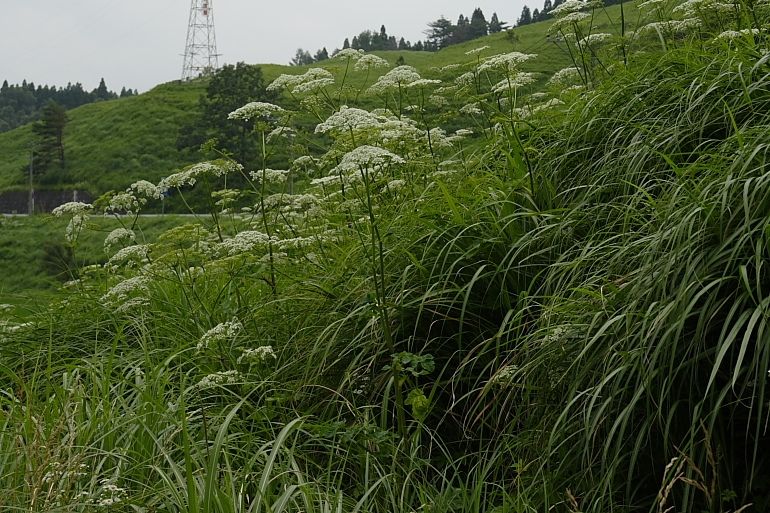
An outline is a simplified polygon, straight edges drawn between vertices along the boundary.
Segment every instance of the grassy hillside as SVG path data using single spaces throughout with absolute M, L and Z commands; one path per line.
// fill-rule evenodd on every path
M 98 195 L 110 189 L 121 189 L 138 178 L 157 180 L 179 167 L 195 160 L 195 155 L 178 152 L 175 144 L 178 128 L 194 118 L 199 98 L 205 91 L 204 80 L 188 83 L 170 83 L 159 86 L 140 96 L 92 104 L 69 111 L 70 122 L 66 128 L 65 141 L 67 164 L 67 182 Z M 376 52 L 392 64 L 400 57 L 427 77 L 437 76 L 438 69 L 450 64 L 466 62 L 473 59 L 464 54 L 469 50 L 482 46 L 490 46 L 485 55 L 515 51 L 538 54 L 538 58 L 527 63 L 525 68 L 547 76 L 569 64 L 569 56 L 548 40 L 546 33 L 551 21 L 515 28 L 513 37 L 501 33 L 446 48 L 437 53 L 402 51 Z M 0 135 L 0 190 L 25 186 L 23 169 L 28 164 L 31 133 L 29 125 Z M 620 16 L 619 5 L 597 13 L 596 28 L 604 32 L 617 32 Z M 302 73 L 306 68 L 263 64 L 263 72 L 268 82 L 282 73 Z M 330 60 L 314 65 L 330 69 L 340 81 L 345 67 L 338 61 Z M 364 76 L 357 74 L 348 78 L 348 83 L 355 87 L 363 85 Z M 626 17 L 633 22 L 636 11 L 627 7 Z

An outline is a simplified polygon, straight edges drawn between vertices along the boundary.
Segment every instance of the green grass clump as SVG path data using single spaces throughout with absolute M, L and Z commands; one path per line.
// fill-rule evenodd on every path
M 33 511 L 88 511 L 101 506 L 147 511 L 560 512 L 654 511 L 711 512 L 765 511 L 770 504 L 767 419 L 770 360 L 766 321 L 770 211 L 767 134 L 770 130 L 770 57 L 763 48 L 766 29 L 743 30 L 769 14 L 760 10 L 699 20 L 644 29 L 634 39 L 604 37 L 612 46 L 582 47 L 580 32 L 595 28 L 592 19 L 559 14 L 566 43 L 578 53 L 561 85 L 527 74 L 534 59 L 520 53 L 469 55 L 440 84 L 421 80 L 409 68 L 383 74 L 381 94 L 350 107 L 364 83 L 351 58 L 342 62 L 353 78 L 340 91 L 326 79 L 312 93 L 295 93 L 296 106 L 319 118 L 316 137 L 267 137 L 276 127 L 305 122 L 290 111 L 257 103 L 237 113 L 256 120 L 262 167 L 250 173 L 227 158 L 198 164 L 155 183 L 136 184 L 100 205 L 107 213 L 128 211 L 101 264 L 83 268 L 65 292 L 31 314 L 4 307 L 0 330 L 0 423 L 0 498 L 2 509 Z M 209 211 L 141 238 L 136 232 L 156 220 L 137 213 L 168 187 L 184 202 L 192 190 Z M 62 209 L 67 248 L 96 248 L 108 229 L 89 244 L 91 206 L 73 203 Z M 268 168 L 273 150 L 298 156 L 285 170 Z M 466 130 L 454 131 L 441 122 L 450 117 Z M 365 110 L 375 100 L 388 109 Z M 591 6 L 565 4 L 590 14 Z

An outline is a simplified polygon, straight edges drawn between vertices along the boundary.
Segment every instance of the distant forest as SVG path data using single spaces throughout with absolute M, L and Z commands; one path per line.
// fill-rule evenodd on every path
M 25 80 L 20 84 L 10 85 L 6 79 L 0 88 L 0 133 L 40 119 L 46 106 L 52 102 L 68 110 L 85 104 L 122 97 L 131 96 L 138 94 L 135 90 L 123 88 L 117 93 L 109 90 L 106 85 L 104 79 L 101 79 L 99 86 L 90 92 L 85 90 L 81 83 L 69 84 L 65 87 L 47 86 L 36 85 Z
M 480 8 L 476 8 L 470 17 L 460 14 L 455 24 L 442 16 L 438 19 L 428 24 L 428 28 L 424 32 L 427 37 L 423 40 L 412 42 L 404 38 L 388 34 L 386 27 L 382 25 L 379 31 L 366 30 L 351 38 L 345 38 L 342 45 L 342 49 L 352 48 L 367 51 L 394 50 L 437 51 L 447 46 L 460 43 L 502 31 L 508 28 L 508 24 L 499 19 L 497 13 L 493 13 L 488 21 Z M 289 64 L 294 65 L 306 65 L 325 60 L 337 53 L 340 49 L 336 49 L 330 53 L 325 47 L 312 54 L 300 47 Z

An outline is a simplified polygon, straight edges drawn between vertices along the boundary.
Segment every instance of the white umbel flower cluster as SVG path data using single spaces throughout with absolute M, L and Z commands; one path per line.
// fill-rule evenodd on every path
M 234 340 L 243 330 L 243 325 L 236 317 L 231 320 L 217 325 L 202 335 L 197 344 L 196 348 L 199 352 L 207 349 L 211 346 Z
M 138 198 L 153 199 L 162 199 L 162 192 L 158 186 L 146 180 L 141 180 L 132 184 L 127 190 L 127 192 L 133 192 L 134 196 Z
M 350 48 L 346 48 L 341 50 L 335 54 L 334 54 L 333 58 L 342 60 L 343 59 L 348 59 L 357 60 L 364 56 L 364 51 L 362 50 Z
M 359 71 L 364 71 L 372 69 L 381 68 L 386 68 L 391 67 L 387 60 L 373 54 L 365 54 L 360 57 L 357 61 L 354 66 L 354 70 Z
M 172 188 L 180 188 L 188 185 L 192 186 L 200 179 L 204 177 L 220 177 L 233 172 L 243 171 L 243 167 L 238 163 L 230 161 L 212 161 L 195 164 L 180 172 L 171 175 L 162 179 L 157 188 L 162 192 Z
M 240 355 L 236 363 L 249 363 L 264 364 L 276 361 L 277 359 L 277 355 L 272 346 L 268 345 L 269 346 L 263 346 L 252 349 L 243 349 L 241 356 Z
M 580 72 L 575 66 L 564 68 L 558 71 L 549 79 L 548 83 L 552 85 L 562 85 L 574 83 L 576 81 L 580 80 L 581 77 Z
M 57 217 L 68 216 L 77 216 L 86 215 L 92 211 L 93 207 L 92 205 L 80 202 L 67 202 L 53 209 L 52 214 Z
M 135 234 L 132 230 L 124 228 L 117 228 L 109 233 L 105 239 L 104 244 L 104 249 L 105 253 L 109 253 L 114 245 L 135 242 L 136 238 Z
M 121 303 L 136 295 L 145 295 L 149 294 L 149 279 L 144 276 L 136 276 L 122 281 L 111 288 L 101 299 L 102 302 L 111 303 Z
M 580 45 L 586 45 L 593 46 L 602 44 L 607 42 L 611 40 L 614 36 L 608 33 L 594 33 L 582 38 L 579 42 Z
M 498 93 L 504 92 L 510 89 L 516 89 L 534 83 L 536 79 L 534 73 L 520 72 L 515 72 L 497 83 L 492 89 L 493 92 Z
M 317 125 L 315 129 L 315 133 L 337 133 L 368 129 L 378 126 L 380 121 L 377 116 L 363 109 L 354 108 L 343 105 L 340 110 L 334 113 L 323 122 Z
M 52 213 L 55 217 L 72 216 L 65 230 L 65 239 L 72 244 L 76 241 L 93 207 L 92 205 L 80 202 L 67 202 L 53 209 Z
M 149 245 L 143 244 L 133 245 L 121 249 L 112 256 L 105 266 L 110 269 L 115 269 L 121 266 L 135 267 L 136 266 L 147 262 L 150 249 Z
M 276 170 L 267 168 L 262 170 L 249 172 L 251 177 L 255 182 L 261 183 L 263 182 L 267 184 L 281 184 L 286 182 L 290 173 L 288 170 Z
M 234 256 L 246 253 L 250 253 L 257 249 L 262 249 L 267 248 L 270 243 L 276 242 L 276 239 L 258 231 L 242 231 L 230 239 L 227 239 L 218 245 L 218 251 L 223 254 L 229 256 Z
M 210 374 L 201 379 L 196 386 L 198 389 L 203 390 L 220 387 L 222 386 L 243 383 L 244 379 L 243 375 L 239 372 L 235 370 L 226 371 Z
M 324 80 L 333 82 L 333 75 L 328 71 L 322 68 L 312 68 L 303 74 L 297 75 L 282 74 L 267 86 L 267 90 L 273 92 L 281 91 L 287 89 L 293 92 L 301 85 Z
M 481 72 L 484 71 L 502 71 L 508 73 L 518 68 L 519 65 L 538 56 L 535 54 L 527 54 L 519 52 L 511 52 L 506 54 L 501 54 L 490 57 L 482 62 L 479 66 L 478 70 Z
M 378 169 L 383 166 L 389 164 L 401 164 L 405 163 L 404 159 L 389 151 L 375 146 L 365 145 L 354 149 L 343 156 L 339 165 L 331 170 L 330 175 L 360 171 L 362 169 Z
M 373 94 L 381 94 L 390 92 L 406 86 L 421 79 L 422 78 L 414 67 L 406 65 L 402 65 L 395 68 L 383 75 L 379 77 L 377 81 L 367 91 Z
M 478 47 L 465 52 L 465 55 L 474 55 L 482 52 L 485 50 L 491 48 L 487 45 L 483 45 L 485 46 Z
M 283 108 L 274 104 L 265 102 L 251 102 L 231 112 L 228 116 L 228 119 L 249 120 L 263 118 L 270 118 L 286 111 Z

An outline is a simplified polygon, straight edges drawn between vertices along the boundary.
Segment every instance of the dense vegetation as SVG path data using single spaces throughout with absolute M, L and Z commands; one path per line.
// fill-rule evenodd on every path
M 67 204 L 55 213 L 68 222 L 63 235 L 76 260 L 95 211 L 113 215 L 120 225 L 103 240 L 108 262 L 83 269 L 51 304 L 27 316 L 9 308 L 1 329 L 0 509 L 39 511 L 316 512 L 451 512 L 766 511 L 770 506 L 768 442 L 770 348 L 767 325 L 770 188 L 767 133 L 770 129 L 770 55 L 766 49 L 770 11 L 766 6 L 690 0 L 681 5 L 649 0 L 640 6 L 648 21 L 629 36 L 625 26 L 603 33 L 594 28 L 598 5 L 568 0 L 554 10 L 550 32 L 573 61 L 545 78 L 532 73 L 533 53 L 517 51 L 495 54 L 482 45 L 425 79 L 416 69 L 348 48 L 337 55 L 341 76 L 320 68 L 276 77 L 266 89 L 282 96 L 274 103 L 251 102 L 228 114 L 232 122 L 253 121 L 258 159 L 251 170 L 228 156 L 189 166 L 156 182 L 136 181 L 103 205 Z M 143 235 L 140 211 L 167 191 L 209 198 L 208 216 L 188 220 L 156 237 Z M 283 170 L 268 167 L 273 151 L 294 156 Z M 307 115 L 318 120 L 308 138 L 301 124 Z
M 173 82 L 159 86 L 139 96 L 90 104 L 67 111 L 68 122 L 64 134 L 66 170 L 63 174 L 53 173 L 46 178 L 46 187 L 63 187 L 85 189 L 96 197 L 110 190 L 121 190 L 128 182 L 142 178 L 157 180 L 171 171 L 201 159 L 212 158 L 210 153 L 194 151 L 194 145 L 186 145 L 192 140 L 180 136 L 190 135 L 187 127 L 198 122 L 201 115 L 201 98 L 209 87 L 205 79 L 186 83 Z M 465 52 L 477 46 L 488 45 L 492 54 L 515 50 L 538 53 L 538 58 L 526 63 L 526 69 L 548 75 L 569 64 L 569 57 L 564 49 L 547 40 L 546 25 L 535 24 L 515 29 L 515 38 L 501 32 L 475 41 L 450 46 L 438 52 L 402 51 L 384 51 L 376 53 L 393 65 L 402 60 L 424 73 L 437 73 L 434 69 L 452 65 L 465 57 Z M 25 187 L 30 147 L 33 136 L 28 125 L 0 134 L 0 190 Z M 596 14 L 595 24 L 603 31 L 612 32 L 616 29 L 612 24 L 621 18 L 617 6 Z M 260 65 L 264 80 L 269 82 L 281 73 L 306 71 L 308 67 L 291 68 L 287 66 Z M 339 60 L 331 59 L 322 63 L 323 67 L 332 73 L 337 81 L 341 81 L 346 68 Z M 364 87 L 365 75 L 355 74 L 346 78 L 346 84 L 355 87 Z M 214 121 L 223 124 L 228 121 L 223 117 Z

